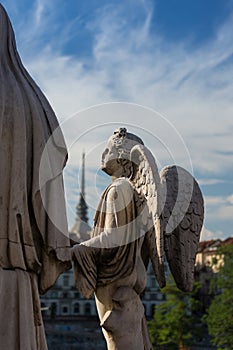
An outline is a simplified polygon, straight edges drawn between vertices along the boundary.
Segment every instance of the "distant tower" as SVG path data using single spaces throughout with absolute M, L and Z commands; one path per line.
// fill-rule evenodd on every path
M 76 208 L 77 208 L 77 217 L 78 217 L 83 221 L 87 223 L 88 223 L 88 216 L 87 214 L 88 208 L 86 204 L 85 197 L 85 154 L 83 151 L 82 160 L 82 170 L 81 187 L 80 198 L 79 203 Z
M 82 156 L 82 169 L 81 186 L 80 197 L 79 202 L 76 208 L 76 221 L 73 227 L 71 228 L 70 233 L 70 238 L 74 241 L 80 243 L 90 238 L 91 227 L 88 224 L 88 208 L 85 201 L 85 153 L 83 153 Z

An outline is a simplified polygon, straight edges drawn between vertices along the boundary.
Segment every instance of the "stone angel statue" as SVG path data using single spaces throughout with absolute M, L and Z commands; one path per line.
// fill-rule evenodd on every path
M 77 287 L 83 295 L 88 298 L 94 293 L 101 326 L 109 350 L 124 349 L 148 350 L 152 348 L 148 334 L 143 306 L 140 297 L 146 286 L 146 270 L 150 259 L 152 264 L 156 278 L 160 287 L 165 287 L 164 260 L 165 255 L 178 288 L 189 292 L 192 288 L 195 258 L 202 226 L 204 212 L 202 195 L 198 185 L 192 175 L 182 168 L 177 166 L 169 166 L 163 169 L 159 175 L 154 157 L 138 136 L 130 133 L 124 128 L 118 128 L 110 138 L 102 157 L 102 170 L 112 177 L 112 182 L 103 193 L 94 220 L 94 226 L 92 238 L 85 242 L 72 248 L 72 253 L 75 264 L 75 279 Z

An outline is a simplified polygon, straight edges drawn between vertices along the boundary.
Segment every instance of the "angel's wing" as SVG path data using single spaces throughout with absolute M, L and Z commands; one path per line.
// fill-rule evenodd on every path
M 162 188 L 164 228 L 164 248 L 169 267 L 178 287 L 184 291 L 191 291 L 193 286 L 193 280 L 195 260 L 204 216 L 204 204 L 202 194 L 197 183 L 191 174 L 181 167 L 175 166 L 169 166 L 162 169 L 160 175 Z
M 139 195 L 144 196 L 146 199 L 150 215 L 152 219 L 151 223 L 151 227 L 148 227 L 148 234 L 151 239 L 148 245 L 150 259 L 151 259 L 156 278 L 161 288 L 165 285 L 164 265 L 163 258 L 164 254 L 163 241 L 163 233 L 161 215 L 162 209 L 160 203 L 160 179 L 156 163 L 154 158 L 150 151 L 144 145 L 137 145 L 132 148 L 130 156 L 134 169 L 133 175 L 131 179 Z

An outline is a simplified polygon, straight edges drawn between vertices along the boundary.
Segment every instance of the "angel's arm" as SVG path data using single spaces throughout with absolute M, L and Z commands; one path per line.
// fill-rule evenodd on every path
M 128 203 L 131 199 L 128 192 L 129 192 L 127 187 L 125 192 L 125 187 L 112 185 L 108 192 L 105 200 L 106 204 L 106 212 L 100 214 L 104 216 L 104 224 L 101 233 L 93 237 L 88 240 L 81 243 L 83 245 L 87 247 L 100 248 L 114 248 L 125 244 L 125 230 L 128 223 L 127 215 L 126 215 Z
M 127 224 L 127 208 L 123 208 L 129 198 L 126 190 L 122 191 L 122 186 L 117 187 L 113 185 L 107 193 L 106 202 L 107 204 L 106 209 L 106 213 L 103 213 L 105 220 L 103 230 L 99 235 L 88 240 L 72 248 L 72 256 L 75 263 L 75 280 L 76 286 L 85 297 L 90 297 L 96 288 L 97 276 L 97 267 L 100 260 L 104 258 L 105 255 L 109 255 L 114 249 L 125 244 L 125 235 Z

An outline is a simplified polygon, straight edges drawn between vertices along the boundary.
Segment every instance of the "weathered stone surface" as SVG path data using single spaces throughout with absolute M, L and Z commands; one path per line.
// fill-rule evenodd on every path
M 183 290 L 190 290 L 192 286 L 194 262 L 203 219 L 203 201 L 199 187 L 191 175 L 181 168 L 171 167 L 162 172 L 160 178 L 154 158 L 150 151 L 144 146 L 141 139 L 122 128 L 116 130 L 110 139 L 102 157 L 102 169 L 112 177 L 112 183 L 107 187 L 102 196 L 96 213 L 93 234 L 91 239 L 73 247 L 73 258 L 75 262 L 75 272 L 76 286 L 87 299 L 94 292 L 101 325 L 109 350 L 135 349 L 140 350 L 147 350 L 152 348 L 149 338 L 140 296 L 146 285 L 146 269 L 150 258 L 158 283 L 162 288 L 165 284 L 165 278 L 163 264 L 163 257 L 166 253 L 173 274 L 179 288 Z M 167 225 L 173 222 L 172 230 L 168 231 Z M 182 185 L 179 192 L 179 179 Z M 179 220 L 175 219 L 179 211 Z M 194 211 L 197 206 L 201 210 Z M 185 198 L 185 204 L 181 201 Z
M 71 267 L 68 235 L 62 178 L 62 170 L 65 164 L 67 154 L 65 145 L 55 114 L 44 95 L 25 69 L 18 54 L 13 31 L 10 21 L 4 8 L 0 5 L 0 158 L 1 162 L 0 171 L 0 304 L 0 343 L 2 349 L 16 350 L 43 350 L 47 348 L 44 333 L 40 309 L 39 292 L 43 293 L 53 285 L 60 273 Z M 47 163 L 48 167 L 42 183 L 40 182 L 41 160 L 45 145 L 56 129 L 57 130 L 52 149 L 47 150 Z M 53 211 L 59 213 L 60 220 L 66 233 L 60 231 L 55 222 L 50 220 L 47 210 L 44 206 L 42 195 L 44 200 Z

